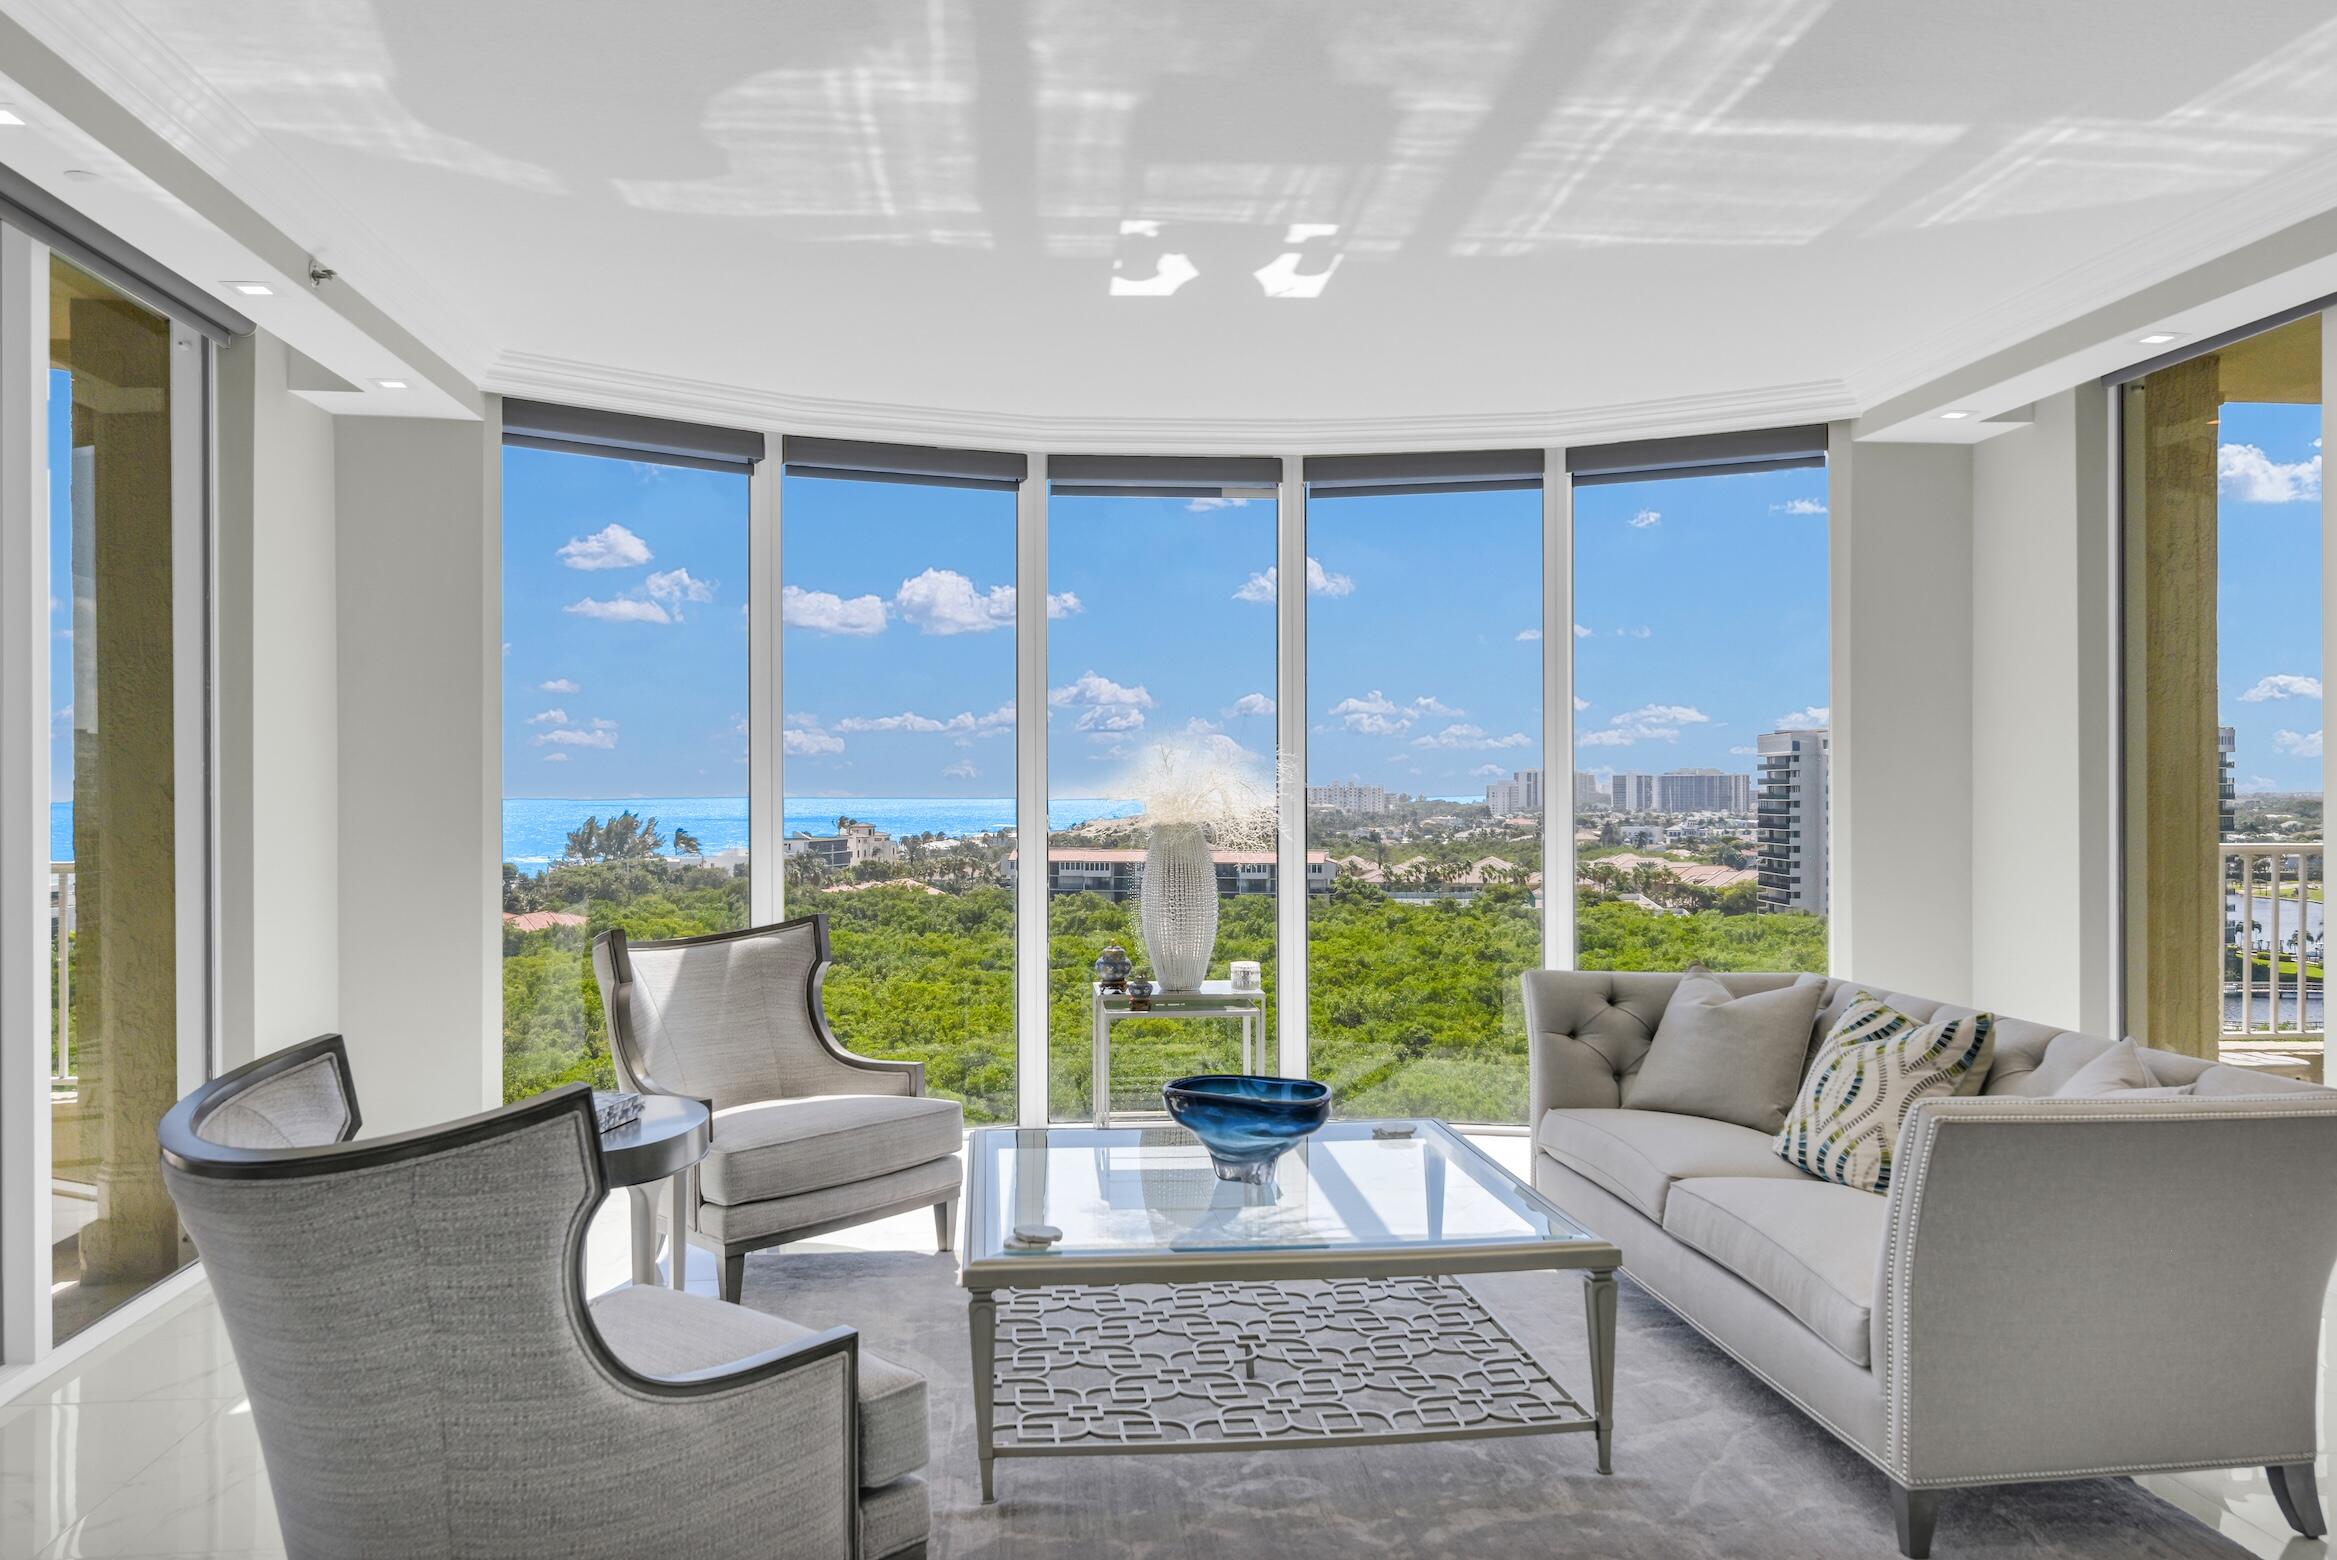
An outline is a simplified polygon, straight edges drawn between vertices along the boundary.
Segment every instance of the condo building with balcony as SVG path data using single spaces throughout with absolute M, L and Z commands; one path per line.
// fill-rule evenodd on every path
M 1826 915 L 1829 901 L 1828 792 L 1829 731 L 1822 729 L 1764 733 L 1756 739 L 1760 781 L 1755 811 L 1759 907 L 1764 913 L 1795 912 Z

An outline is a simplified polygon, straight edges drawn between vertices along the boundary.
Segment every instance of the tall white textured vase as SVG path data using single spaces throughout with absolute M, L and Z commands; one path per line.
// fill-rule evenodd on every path
M 1144 942 L 1155 978 L 1163 991 L 1186 992 L 1198 990 L 1207 973 L 1216 940 L 1218 917 L 1218 895 L 1214 862 L 1201 826 L 1190 824 L 1156 826 L 1149 832 L 1145 872 L 1140 897 L 1140 915 Z

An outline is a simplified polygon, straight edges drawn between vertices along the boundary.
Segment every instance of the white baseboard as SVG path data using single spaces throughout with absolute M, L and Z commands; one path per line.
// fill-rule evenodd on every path
M 206 1287 L 207 1282 L 200 1262 L 192 1262 L 137 1295 L 37 1360 L 0 1365 L 0 1405 L 7 1404 L 140 1324 L 163 1313 Z

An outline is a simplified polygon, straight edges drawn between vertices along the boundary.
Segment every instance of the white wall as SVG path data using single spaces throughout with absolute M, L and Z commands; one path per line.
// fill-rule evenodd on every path
M 226 1067 L 338 1027 L 340 1019 L 338 723 L 334 439 L 333 418 L 287 390 L 293 356 L 281 341 L 263 331 L 218 351 L 219 499 L 217 537 L 219 863 L 222 1063 Z
M 1972 881 L 1974 754 L 1965 741 L 1973 706 L 1974 664 L 1967 638 L 1972 589 L 1971 454 L 1964 445 L 1848 443 L 1836 430 L 1830 487 L 1833 576 L 1832 925 L 1834 970 L 1868 984 L 1950 1001 L 1975 1001 L 1974 938 Z
M 350 417 L 337 422 L 338 612 L 341 1013 L 369 1133 L 426 1126 L 500 1102 L 500 435 L 498 402 L 488 397 L 482 422 Z
M 1973 980 L 1976 996 L 1991 1007 L 2020 1017 L 2107 1033 L 2116 1023 L 2115 817 L 2112 530 L 2107 392 L 2089 383 L 2036 403 L 2033 422 L 1974 447 L 1972 477 L 1972 836 Z

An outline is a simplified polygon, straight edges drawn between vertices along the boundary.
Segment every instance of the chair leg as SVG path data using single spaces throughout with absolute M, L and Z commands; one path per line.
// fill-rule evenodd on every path
M 946 1254 L 953 1250 L 955 1228 L 958 1212 L 958 1199 L 954 1197 L 936 1204 L 933 1209 L 936 1228 L 937 1251 Z
M 736 1303 L 740 1301 L 743 1285 L 743 1271 L 745 1252 L 725 1251 L 722 1259 L 721 1298 L 727 1302 Z
M 1892 1497 L 1900 1553 L 1909 1560 L 1925 1560 L 1929 1555 L 1933 1532 L 1943 1495 L 1940 1489 L 1914 1489 L 1892 1482 Z
M 2267 1472 L 2275 1498 L 2283 1516 L 2294 1530 L 2305 1537 L 2317 1539 L 2326 1536 L 2327 1528 L 2319 1500 L 2312 1463 L 2268 1466 Z

